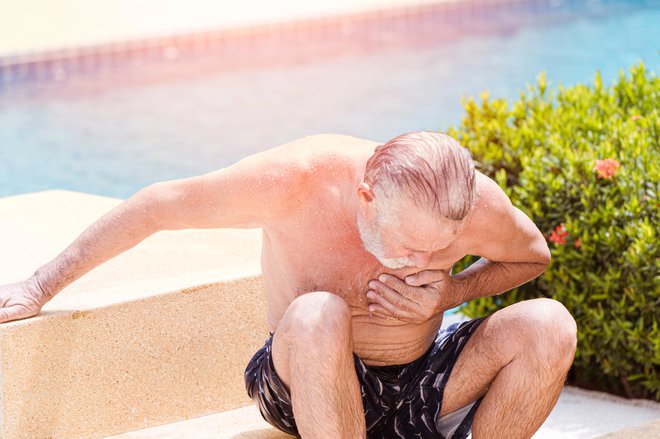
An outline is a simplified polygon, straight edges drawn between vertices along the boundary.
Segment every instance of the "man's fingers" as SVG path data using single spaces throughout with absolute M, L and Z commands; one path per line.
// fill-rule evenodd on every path
M 402 280 L 395 276 L 386 274 L 380 274 L 379 279 L 380 283 L 385 285 L 389 290 L 397 293 L 403 297 L 401 298 L 408 299 L 414 302 L 418 302 L 420 298 L 419 294 L 416 289 L 416 287 L 412 287 Z
M 24 306 L 18 305 L 14 305 L 9 307 L 0 309 L 0 323 L 2 323 L 10 321 L 27 317 L 31 317 L 29 312 Z
M 389 302 L 400 309 L 411 309 L 413 302 L 403 294 L 395 289 L 390 287 L 382 282 L 373 280 L 368 283 L 369 287 L 377 293 L 385 298 Z M 406 290 L 411 287 L 406 286 Z
M 406 314 L 402 307 L 392 302 L 386 297 L 375 291 L 369 290 L 367 293 L 367 298 L 370 300 L 369 311 L 376 312 L 380 310 L 385 311 L 385 315 L 391 317 L 398 318 L 405 317 Z
M 409 275 L 405 277 L 405 284 L 412 286 L 421 286 L 430 284 L 445 279 L 449 275 L 448 271 L 444 270 L 424 270 L 417 273 Z

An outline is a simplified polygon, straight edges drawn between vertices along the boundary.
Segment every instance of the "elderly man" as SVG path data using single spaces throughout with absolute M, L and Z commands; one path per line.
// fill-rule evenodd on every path
M 263 228 L 262 266 L 268 303 L 268 324 L 271 335 L 245 368 L 246 389 L 267 421 L 279 429 L 304 438 L 465 438 L 472 430 L 472 438 L 530 438 L 555 405 L 572 361 L 576 344 L 576 323 L 561 303 L 547 299 L 526 300 L 487 316 L 440 329 L 444 311 L 474 298 L 502 293 L 540 275 L 551 259 L 543 236 L 528 217 L 512 205 L 496 183 L 475 170 L 468 151 L 444 133 L 416 132 L 396 137 L 383 145 L 347 136 L 320 135 L 307 137 L 247 158 L 230 167 L 193 178 L 157 183 L 145 188 L 95 222 L 65 250 L 26 281 L 0 288 L 0 322 L 32 316 L 61 289 L 94 267 L 128 249 L 159 230 L 198 228 Z M 456 275 L 450 268 L 466 254 L 482 256 L 476 263 Z

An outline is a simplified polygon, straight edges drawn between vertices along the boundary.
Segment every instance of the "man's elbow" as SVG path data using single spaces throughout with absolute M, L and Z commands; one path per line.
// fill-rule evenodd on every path
M 172 212 L 171 203 L 172 194 L 171 189 L 165 182 L 158 182 L 145 187 L 132 196 L 129 201 L 133 202 L 143 221 L 145 227 L 149 229 L 151 233 L 167 229 L 171 224 L 170 213 Z
M 540 240 L 537 245 L 538 247 L 538 258 L 537 262 L 540 268 L 540 273 L 544 272 L 550 264 L 551 260 L 551 253 L 549 248 L 545 240 L 545 239 Z

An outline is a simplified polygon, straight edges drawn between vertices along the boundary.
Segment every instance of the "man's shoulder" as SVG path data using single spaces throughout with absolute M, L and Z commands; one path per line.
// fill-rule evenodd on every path
M 478 177 L 478 194 L 474 212 L 473 220 L 466 229 L 465 238 L 470 241 L 470 249 L 468 253 L 484 257 L 493 260 L 507 262 L 526 261 L 548 264 L 550 256 L 545 239 L 531 219 L 522 211 L 512 204 L 511 200 L 495 181 L 479 172 Z
M 290 142 L 292 144 L 306 144 L 312 146 L 324 146 L 332 148 L 340 148 L 348 145 L 379 144 L 379 142 L 344 134 L 326 133 L 319 133 L 311 135 L 305 136 Z
M 492 179 L 479 171 L 476 171 L 476 185 L 477 191 L 475 208 L 481 210 L 481 213 L 495 212 L 500 208 L 510 206 L 511 203 L 509 198 L 499 185 Z
M 476 243 L 482 243 L 487 234 L 489 239 L 493 239 L 498 230 L 500 230 L 513 220 L 514 210 L 510 200 L 506 194 L 495 181 L 477 170 L 476 175 L 476 197 L 474 206 L 469 216 L 464 235 L 468 240 L 472 240 Z
M 314 134 L 297 139 L 279 146 L 274 149 L 287 153 L 287 157 L 291 160 L 309 161 L 313 160 L 318 161 L 324 161 L 353 156 L 367 148 L 375 149 L 380 143 L 370 140 L 342 134 Z
M 340 134 L 316 134 L 297 139 L 269 150 L 267 154 L 291 177 L 296 176 L 304 180 L 308 184 L 321 184 L 337 176 L 364 166 L 364 158 L 372 153 L 375 148 L 380 143 L 373 141 Z
M 300 206 L 309 196 L 316 195 L 319 189 L 328 187 L 333 180 L 341 179 L 348 172 L 354 171 L 359 164 L 360 151 L 364 151 L 372 145 L 378 145 L 375 142 L 339 134 L 316 134 L 297 139 L 275 147 L 244 159 L 251 166 L 243 166 L 245 172 L 235 175 L 249 177 L 248 181 L 257 181 L 256 187 L 266 190 L 283 203 L 288 202 Z

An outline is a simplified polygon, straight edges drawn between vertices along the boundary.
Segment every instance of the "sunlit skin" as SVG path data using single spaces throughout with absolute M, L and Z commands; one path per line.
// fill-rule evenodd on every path
M 368 365 L 406 364 L 420 357 L 431 344 L 442 322 L 443 312 L 473 298 L 501 293 L 540 275 L 551 258 L 544 238 L 529 218 L 513 206 L 497 184 L 479 172 L 476 178 L 476 201 L 463 221 L 444 220 L 412 204 L 407 198 L 379 199 L 371 186 L 363 181 L 365 165 L 378 143 L 347 136 L 317 134 L 250 157 L 233 166 L 194 178 L 158 183 L 145 188 L 94 223 L 57 257 L 21 283 L 0 287 L 0 322 L 35 315 L 52 296 L 89 270 L 133 246 L 156 231 L 195 228 L 263 228 L 262 268 L 268 305 L 267 327 L 274 334 L 273 360 L 278 376 L 291 390 L 295 417 L 302 437 L 347 438 L 366 436 L 360 394 L 352 358 L 354 352 Z M 472 437 L 529 437 L 542 423 L 558 397 L 575 348 L 575 323 L 558 302 L 540 299 L 516 304 L 496 313 L 477 329 L 462 352 L 445 389 L 441 415 L 450 413 L 485 395 L 475 418 Z M 365 237 L 382 249 L 381 259 L 404 259 L 416 266 L 397 269 L 388 268 L 365 248 Z M 467 254 L 483 257 L 460 274 L 450 275 L 451 267 Z M 362 218 L 367 235 L 360 236 L 357 218 Z

